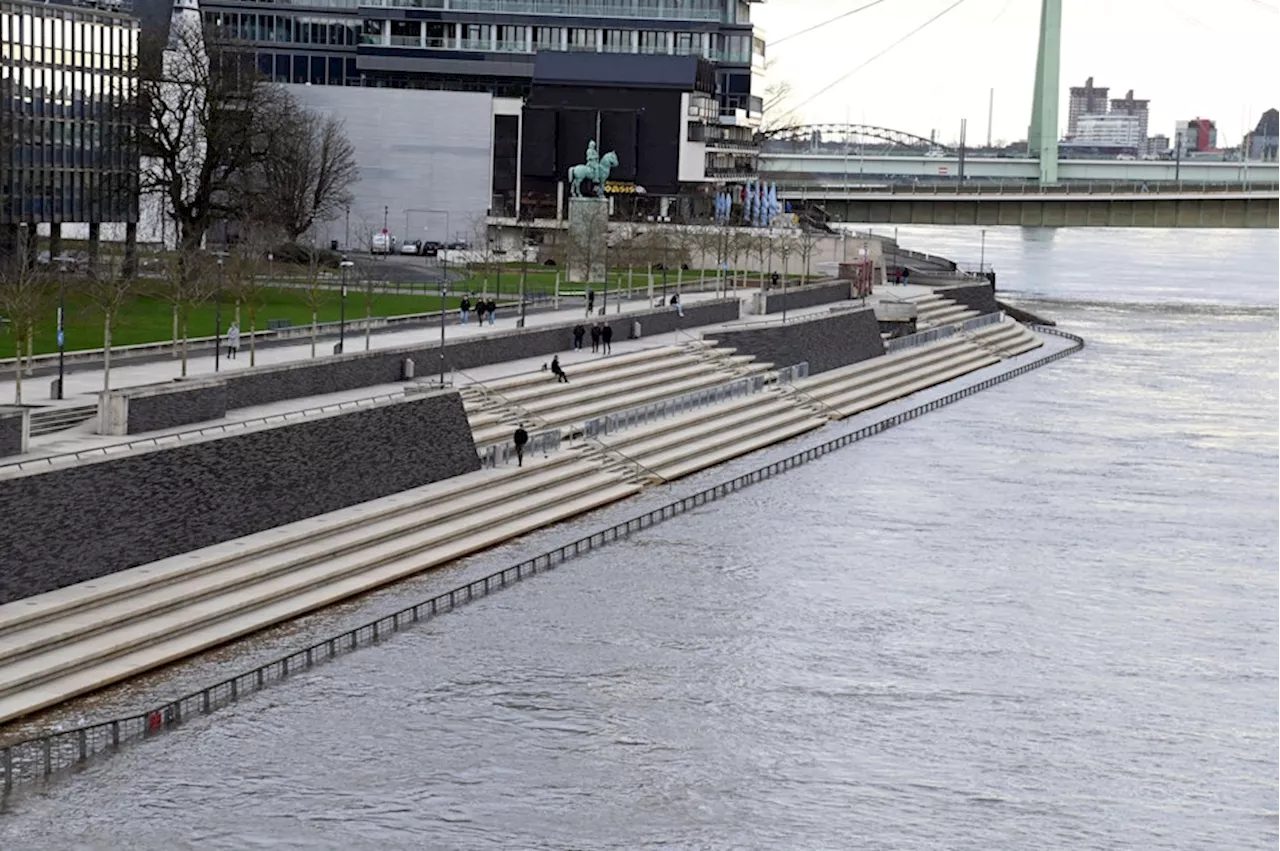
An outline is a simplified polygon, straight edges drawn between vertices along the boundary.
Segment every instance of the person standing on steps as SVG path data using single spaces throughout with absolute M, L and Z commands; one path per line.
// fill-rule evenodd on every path
M 554 356 L 553 357 L 550 368 L 551 372 L 556 376 L 558 383 L 569 383 L 569 379 L 559 363 L 558 355 Z
M 611 350 L 612 328 L 610 324 L 604 323 L 601 329 L 601 337 L 603 354 L 610 354 Z
M 476 301 L 475 309 L 479 326 L 483 326 L 485 321 L 485 314 L 487 307 L 487 302 L 482 295 L 482 297 Z
M 460 304 L 460 324 L 464 325 L 468 324 L 469 315 L 471 308 L 471 303 L 469 294 L 462 297 Z
M 587 315 L 589 316 L 594 312 L 595 294 L 593 289 L 587 288 Z
M 592 352 L 594 353 L 598 352 L 600 344 L 601 332 L 600 322 L 595 322 L 591 329 Z
M 580 323 L 574 327 L 572 332 L 573 336 L 573 348 L 576 350 L 582 350 L 583 340 L 586 332 L 583 325 Z
M 513 437 L 513 442 L 515 446 L 518 462 L 518 466 L 522 468 L 523 460 L 524 448 L 528 441 L 528 432 L 523 428 L 523 424 L 519 423 Z
M 236 359 L 240 341 L 240 330 L 237 322 L 233 321 L 228 330 L 227 335 L 227 355 L 228 359 Z

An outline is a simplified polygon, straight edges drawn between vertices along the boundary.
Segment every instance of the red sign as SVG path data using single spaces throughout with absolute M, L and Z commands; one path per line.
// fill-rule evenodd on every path
M 948 168 L 944 166 L 940 166 L 938 169 L 938 174 L 943 175 L 948 174 Z
M 389 231 L 385 228 L 384 227 L 381 231 L 381 234 L 386 235 L 388 232 Z

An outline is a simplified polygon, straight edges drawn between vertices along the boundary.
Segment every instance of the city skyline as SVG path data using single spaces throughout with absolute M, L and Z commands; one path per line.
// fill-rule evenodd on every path
M 969 143 L 986 142 L 989 91 L 994 88 L 993 139 L 1009 142 L 1025 138 L 1030 115 L 1040 4 L 1023 0 L 965 0 L 876 60 L 867 61 L 954 4 L 955 0 L 906 3 L 889 1 L 793 37 L 872 0 L 771 0 L 753 10 L 769 42 L 770 76 L 790 81 L 799 119 L 814 123 L 867 123 L 951 141 L 958 138 L 961 119 L 967 119 Z M 1109 4 L 1099 0 L 1076 0 L 1063 6 L 1059 128 L 1066 133 L 1069 89 L 1091 76 L 1117 96 L 1133 88 L 1136 97 L 1151 100 L 1149 133 L 1171 135 L 1175 121 L 1202 117 L 1216 120 L 1222 145 L 1237 145 L 1263 112 L 1280 102 L 1269 57 L 1280 26 L 1280 13 L 1266 0 L 1224 0 L 1214 16 L 1181 0 Z M 823 94 L 818 92 L 864 63 L 868 64 Z

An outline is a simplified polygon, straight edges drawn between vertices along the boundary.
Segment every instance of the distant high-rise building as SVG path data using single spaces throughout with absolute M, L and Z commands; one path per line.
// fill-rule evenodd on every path
M 1157 158 L 1167 156 L 1170 148 L 1170 142 L 1169 137 L 1163 134 L 1154 134 L 1147 138 L 1144 153 L 1148 156 Z
M 1185 156 L 1192 153 L 1213 151 L 1217 148 L 1216 122 L 1210 119 L 1196 118 L 1194 119 L 1178 121 L 1175 126 L 1175 150 L 1181 155 Z
M 1273 108 L 1265 111 L 1254 129 L 1247 137 L 1247 149 L 1249 158 L 1267 161 L 1275 161 L 1277 157 L 1277 150 L 1280 145 L 1280 112 Z
M 1134 99 L 1134 92 L 1131 88 L 1123 98 L 1111 99 L 1110 104 L 1110 113 L 1137 117 L 1139 124 L 1139 135 L 1142 142 L 1146 141 L 1148 134 L 1149 108 L 1150 101 L 1146 99 Z
M 1069 138 L 1074 137 L 1077 133 L 1079 119 L 1085 115 L 1101 115 L 1107 112 L 1109 87 L 1094 87 L 1094 77 L 1089 77 L 1083 87 L 1070 87 L 1067 134 Z

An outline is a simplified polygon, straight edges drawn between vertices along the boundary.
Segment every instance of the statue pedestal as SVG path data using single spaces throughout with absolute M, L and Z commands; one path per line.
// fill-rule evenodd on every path
M 568 207 L 568 241 L 566 247 L 567 280 L 576 283 L 603 283 L 606 278 L 609 203 L 607 198 L 591 197 L 570 197 Z

